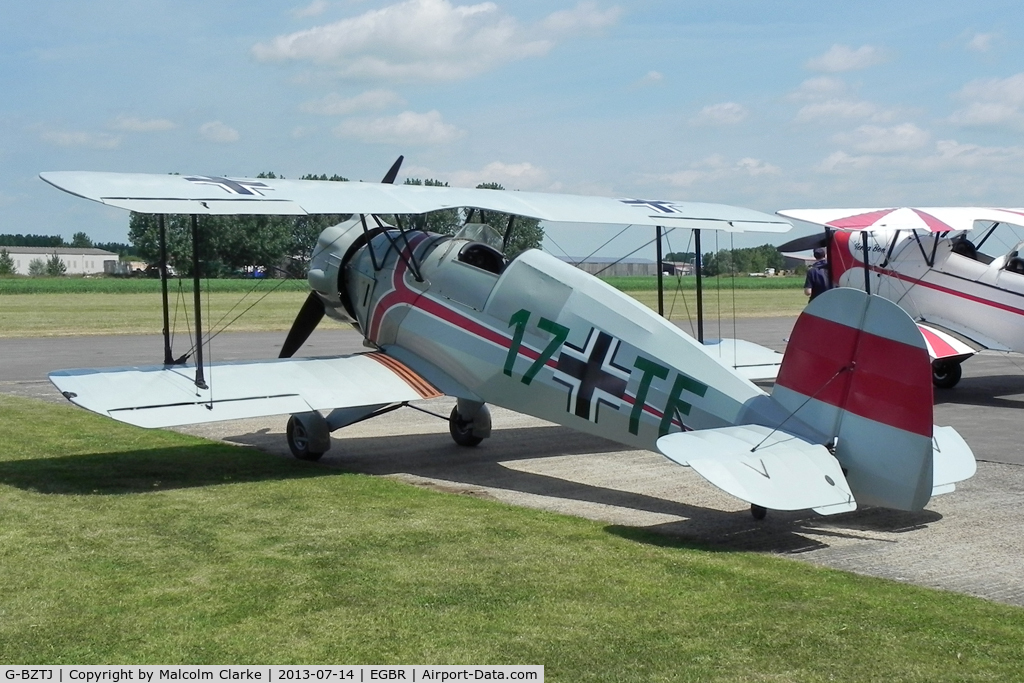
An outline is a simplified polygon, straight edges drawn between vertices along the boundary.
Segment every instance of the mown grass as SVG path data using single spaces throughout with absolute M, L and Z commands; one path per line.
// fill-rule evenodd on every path
M 158 334 L 162 329 L 161 303 L 159 281 L 147 279 L 77 278 L 0 278 L 0 337 L 65 336 L 107 334 Z M 203 289 L 204 329 L 218 329 L 228 323 L 231 331 L 282 331 L 288 329 L 309 290 L 304 281 L 211 280 L 209 290 Z M 806 304 L 801 281 L 798 286 L 779 289 L 767 288 L 710 289 L 704 293 L 705 319 L 745 317 L 796 316 Z M 191 283 L 173 281 L 169 296 L 173 329 L 185 335 L 192 323 L 193 297 Z M 666 279 L 665 312 L 673 320 L 696 320 L 696 292 L 692 289 L 675 289 L 675 280 Z M 617 278 L 609 281 L 652 309 L 657 311 L 657 297 L 652 278 Z M 338 326 L 332 320 L 324 319 L 323 326 Z M 769 278 L 745 278 L 752 281 L 765 281 Z M 639 287 L 650 283 L 649 290 Z
M 958 595 L 816 568 L 780 558 L 693 548 L 651 533 L 423 489 L 166 432 L 135 429 L 71 408 L 0 395 L 0 661 L 29 664 L 154 663 L 544 663 L 549 681 L 986 681 L 1019 680 L 1024 638 L 1024 610 Z

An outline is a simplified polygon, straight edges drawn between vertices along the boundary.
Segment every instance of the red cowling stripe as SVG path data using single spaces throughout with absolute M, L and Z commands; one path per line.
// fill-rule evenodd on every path
M 906 431 L 930 437 L 932 433 L 932 410 L 933 399 L 929 356 L 925 350 L 815 316 L 804 314 L 797 321 L 776 383 L 798 393 L 840 408 L 867 419 Z

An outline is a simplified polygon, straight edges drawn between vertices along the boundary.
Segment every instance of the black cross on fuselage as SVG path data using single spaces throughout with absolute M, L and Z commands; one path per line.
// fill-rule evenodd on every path
M 595 391 L 599 390 L 613 397 L 621 399 L 625 391 L 628 380 L 628 371 L 622 368 L 627 378 L 619 377 L 605 369 L 605 364 L 614 367 L 613 358 L 615 349 L 611 348 L 615 338 L 604 332 L 598 332 L 597 338 L 585 360 L 576 357 L 563 348 L 556 365 L 556 371 L 561 372 L 579 381 L 574 411 L 577 416 L 589 420 L 597 421 L 596 413 L 592 416 L 591 408 Z M 569 344 L 565 345 L 583 354 L 589 343 L 581 350 Z M 568 383 L 558 380 L 556 375 L 555 380 L 572 388 Z

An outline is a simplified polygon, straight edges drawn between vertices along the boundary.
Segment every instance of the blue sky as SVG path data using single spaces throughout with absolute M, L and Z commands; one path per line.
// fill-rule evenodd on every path
M 268 170 L 290 177 L 316 172 L 377 181 L 399 153 L 406 156 L 404 176 L 437 178 L 464 187 L 491 180 L 513 189 L 731 203 L 765 211 L 806 207 L 916 205 L 1024 206 L 1024 46 L 1013 37 L 1024 16 L 1020 2 L 743 2 L 629 1 L 315 0 L 303 2 L 100 0 L 83 3 L 40 1 L 5 4 L 0 32 L 0 233 L 65 234 L 83 230 L 97 241 L 126 240 L 128 214 L 61 194 L 36 178 L 39 171 L 86 170 L 250 176 Z M 605 231 L 551 228 L 562 248 L 579 256 L 605 239 Z M 602 252 L 622 254 L 647 237 L 634 235 Z M 766 235 L 738 237 L 737 247 L 764 243 Z M 686 237 L 675 236 L 672 247 L 683 248 Z

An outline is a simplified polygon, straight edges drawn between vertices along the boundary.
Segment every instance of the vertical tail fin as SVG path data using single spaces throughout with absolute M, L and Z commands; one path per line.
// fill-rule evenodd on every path
M 858 503 L 904 510 L 920 510 L 929 500 L 933 487 L 933 401 L 930 360 L 922 335 L 911 318 L 893 302 L 853 289 L 840 288 L 826 292 L 810 303 L 795 325 L 771 398 L 799 419 L 837 439 L 836 454 Z

